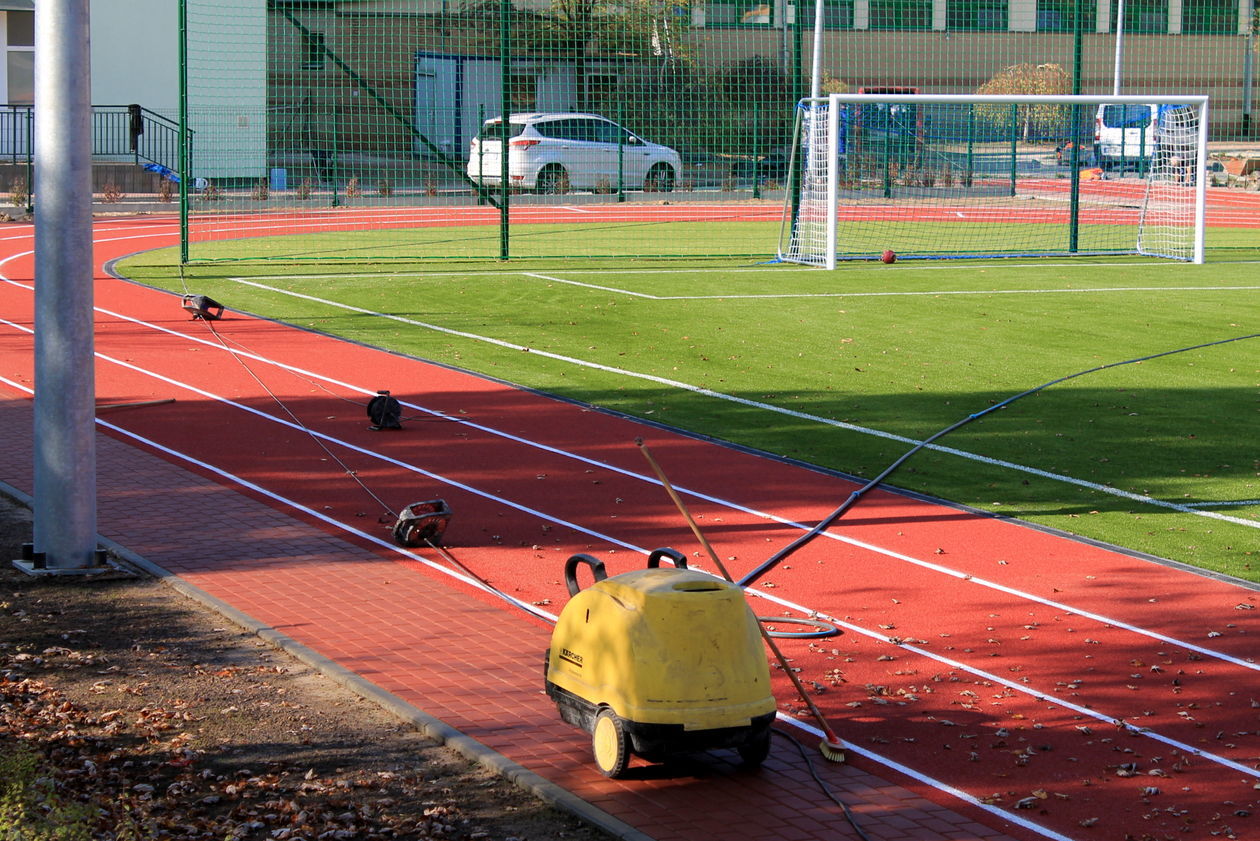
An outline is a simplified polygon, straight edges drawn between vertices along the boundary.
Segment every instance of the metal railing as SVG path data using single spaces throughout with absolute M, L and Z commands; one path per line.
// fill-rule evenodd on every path
M 92 108 L 91 153 L 94 158 L 138 164 L 156 164 L 173 171 L 179 171 L 179 128 L 177 122 L 139 105 L 97 105 Z M 26 104 L 0 104 L 0 159 L 15 163 L 29 163 L 33 148 L 33 106 Z

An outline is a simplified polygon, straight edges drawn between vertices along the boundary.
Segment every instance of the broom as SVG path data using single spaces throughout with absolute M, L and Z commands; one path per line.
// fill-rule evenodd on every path
M 799 695 L 809 709 L 824 734 L 824 738 L 819 744 L 820 753 L 828 760 L 834 762 L 844 762 L 846 758 L 843 744 L 809 695 L 773 639 L 759 620 L 757 625 L 763 639 L 782 669 L 790 679 Z M 659 480 L 712 562 L 728 582 L 734 584 L 734 580 L 707 539 L 703 534 L 683 501 L 678 495 L 642 438 L 636 438 L 635 442 Z

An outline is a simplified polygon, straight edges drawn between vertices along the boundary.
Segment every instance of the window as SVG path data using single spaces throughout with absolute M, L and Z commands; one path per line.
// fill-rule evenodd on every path
M 956 31 L 994 31 L 1007 29 L 1007 3 L 1003 0 L 953 0 L 947 6 L 947 28 Z
M 1077 4 L 1072 0 L 1037 0 L 1037 31 L 1048 32 L 1074 32 L 1075 16 L 1077 12 Z M 1097 3 L 1084 2 L 1079 5 L 1081 20 L 1080 24 L 1082 32 L 1088 33 L 1096 31 L 1097 11 Z
M 1183 34 L 1239 34 L 1239 10 L 1237 0 L 1183 0 L 1182 9 L 1182 26 L 1181 30 Z
M 1151 124 L 1151 106 L 1140 104 L 1109 104 L 1102 107 L 1102 125 L 1108 128 L 1121 128 L 1144 129 Z
M 498 119 L 494 119 L 484 123 L 479 134 L 479 139 L 497 140 L 501 139 L 503 130 L 502 125 L 502 121 Z M 523 124 L 508 122 L 508 138 L 519 136 L 525 128 Z
M 759 2 L 759 0 L 708 0 L 705 7 L 705 16 L 706 26 L 770 26 L 773 22 L 773 2 Z
M 1168 14 L 1168 0 L 1126 0 L 1125 9 L 1124 32 L 1136 34 L 1154 34 L 1167 32 Z M 1118 0 L 1111 0 L 1112 20 L 1111 31 L 1115 31 L 1118 12 Z
M 7 39 L 4 73 L 6 91 L 1 91 L 9 104 L 32 104 L 34 100 L 34 13 L 29 11 L 7 11 L 6 15 L 7 27 Z
M 325 47 L 325 38 L 324 33 L 309 31 L 302 34 L 304 58 L 302 69 L 307 70 L 324 70 L 326 56 Z
M 7 56 L 7 102 L 11 104 L 32 104 L 34 100 L 34 53 L 30 51 L 10 51 Z
M 824 4 L 823 13 L 824 28 L 830 30 L 853 30 L 854 12 L 854 0 L 826 0 Z M 815 8 L 812 0 L 794 0 L 793 6 L 795 14 L 799 16 L 804 29 L 808 31 L 812 30 L 815 12 Z
M 8 47 L 34 47 L 34 12 L 26 11 L 11 11 L 7 13 L 8 39 Z
M 617 144 L 621 142 L 624 135 L 623 131 L 617 126 L 610 122 L 604 121 L 595 121 L 592 139 L 598 142 L 613 144 Z
M 869 26 L 870 30 L 899 31 L 930 31 L 932 27 L 932 0 L 870 0 Z

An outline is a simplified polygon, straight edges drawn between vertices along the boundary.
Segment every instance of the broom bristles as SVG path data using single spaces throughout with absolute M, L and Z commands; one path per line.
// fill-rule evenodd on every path
M 819 750 L 823 757 L 829 761 L 839 763 L 844 763 L 846 759 L 843 743 L 834 734 L 830 734 L 819 742 Z

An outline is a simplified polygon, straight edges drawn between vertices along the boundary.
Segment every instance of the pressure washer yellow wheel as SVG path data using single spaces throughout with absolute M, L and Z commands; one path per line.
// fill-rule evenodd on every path
M 592 731 L 592 743 L 594 760 L 601 773 L 610 778 L 620 778 L 624 773 L 628 764 L 630 753 L 627 736 L 623 722 L 611 709 L 603 708 L 597 716 Z

